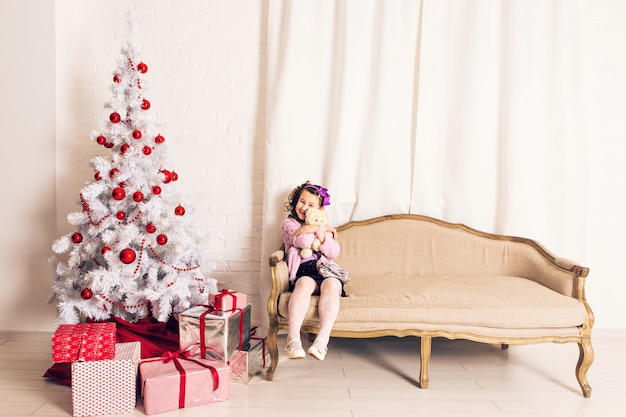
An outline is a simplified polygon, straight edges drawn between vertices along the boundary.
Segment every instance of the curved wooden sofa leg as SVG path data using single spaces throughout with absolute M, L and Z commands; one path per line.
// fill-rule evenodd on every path
M 591 342 L 588 338 L 583 338 L 582 342 L 578 344 L 580 353 L 578 362 L 576 368 L 576 376 L 579 383 L 582 389 L 585 398 L 589 398 L 591 395 L 592 389 L 587 381 L 587 372 L 591 365 L 594 359 L 594 352 L 592 347 Z
M 419 380 L 419 386 L 423 389 L 427 389 L 429 385 L 429 363 L 431 352 L 432 340 L 432 336 L 421 336 L 421 347 L 420 352 L 421 360 L 421 364 Z
M 267 381 L 273 381 L 274 372 L 276 368 L 278 363 L 279 355 L 277 343 L 277 338 L 278 328 L 271 326 L 268 332 L 267 339 L 267 346 L 270 356 L 270 365 L 266 371 Z

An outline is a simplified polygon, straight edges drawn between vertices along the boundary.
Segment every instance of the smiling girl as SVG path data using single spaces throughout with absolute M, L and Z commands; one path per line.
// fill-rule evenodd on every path
M 311 208 L 323 209 L 331 203 L 327 189 L 307 181 L 292 190 L 285 205 L 288 216 L 281 224 L 281 230 L 290 273 L 290 289 L 292 293 L 289 303 L 289 326 L 286 350 L 290 359 L 298 359 L 306 356 L 301 340 L 301 327 L 309 307 L 312 295 L 319 295 L 318 308 L 320 324 L 319 331 L 307 353 L 321 361 L 325 358 L 331 331 L 339 311 L 340 297 L 344 295 L 343 284 L 339 279 L 322 277 L 317 270 L 317 262 L 322 255 L 331 260 L 337 257 L 340 251 L 336 229 L 330 227 L 322 228 L 317 225 L 304 225 L 306 211 Z M 299 255 L 299 240 L 304 240 L 307 234 L 315 234 L 321 243 L 318 252 L 313 252 L 312 257 L 301 259 Z

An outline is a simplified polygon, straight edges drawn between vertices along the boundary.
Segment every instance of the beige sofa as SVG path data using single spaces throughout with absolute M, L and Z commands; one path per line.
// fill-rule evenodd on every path
M 341 253 L 336 261 L 350 273 L 351 280 L 346 286 L 347 297 L 341 298 L 341 309 L 332 333 L 332 337 L 368 338 L 384 336 L 416 336 L 421 338 L 421 364 L 419 386 L 427 389 L 432 337 L 466 340 L 502 345 L 550 342 L 579 344 L 580 355 L 574 371 L 584 396 L 589 398 L 591 391 L 586 375 L 594 356 L 590 338 L 594 316 L 585 298 L 585 279 L 589 270 L 570 261 L 556 257 L 535 241 L 523 238 L 490 234 L 478 231 L 461 224 L 454 224 L 421 215 L 389 215 L 368 220 L 352 222 L 338 228 Z M 288 326 L 288 274 L 283 252 L 278 250 L 269 258 L 272 282 L 272 290 L 267 303 L 270 327 L 267 342 L 271 359 L 266 378 L 272 380 L 278 361 L 277 333 Z M 317 300 L 314 296 L 302 330 L 309 333 L 316 333 L 319 323 L 316 308 Z

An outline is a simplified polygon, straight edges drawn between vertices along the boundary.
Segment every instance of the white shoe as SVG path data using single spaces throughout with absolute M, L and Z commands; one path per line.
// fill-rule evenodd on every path
M 308 354 L 316 359 L 320 361 L 324 360 L 328 350 L 327 348 L 319 348 L 315 346 L 311 346 L 308 350 Z
M 300 343 L 300 347 L 291 347 L 292 343 L 295 342 L 299 341 L 299 339 L 295 339 L 290 340 L 287 345 L 286 344 L 285 350 L 288 354 L 289 359 L 301 359 L 306 357 L 306 354 Z

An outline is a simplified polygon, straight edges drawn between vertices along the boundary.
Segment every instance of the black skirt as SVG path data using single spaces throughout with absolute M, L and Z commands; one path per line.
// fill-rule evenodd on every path
M 296 273 L 296 277 L 293 281 L 289 283 L 289 291 L 293 292 L 295 285 L 296 281 L 301 277 L 306 276 L 312 278 L 316 283 L 318 288 L 313 295 L 319 295 L 319 289 L 323 280 L 327 278 L 321 276 L 317 268 L 317 260 L 310 260 L 301 264 L 298 269 Z M 344 283 L 340 281 L 342 286 L 342 291 L 341 296 L 345 298 L 346 294 L 344 288 Z

